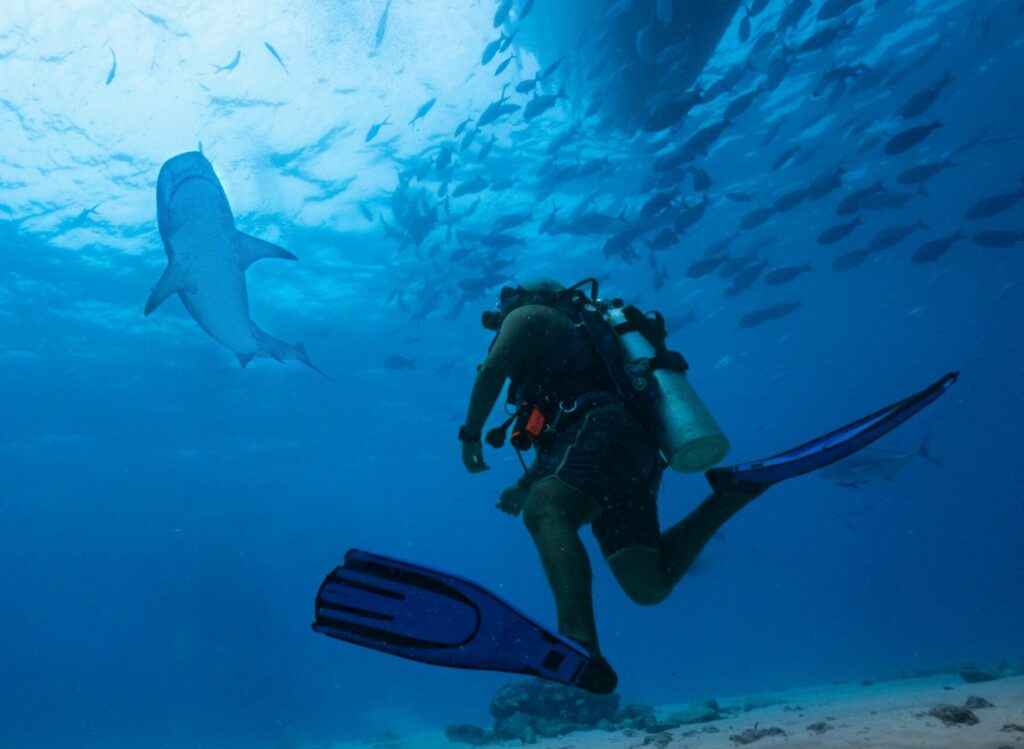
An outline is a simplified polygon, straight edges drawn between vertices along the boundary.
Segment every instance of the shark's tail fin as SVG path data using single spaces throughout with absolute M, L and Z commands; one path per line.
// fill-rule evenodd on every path
M 930 453 L 929 448 L 932 434 L 928 433 L 923 439 L 917 451 L 918 456 L 927 461 L 936 465 L 942 466 L 946 465 Z

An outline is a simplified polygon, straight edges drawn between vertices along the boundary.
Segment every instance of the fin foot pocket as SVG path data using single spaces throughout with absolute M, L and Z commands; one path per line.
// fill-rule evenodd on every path
M 576 687 L 595 694 L 604 695 L 613 693 L 618 683 L 617 675 L 607 660 L 601 654 L 592 654 L 576 682 Z

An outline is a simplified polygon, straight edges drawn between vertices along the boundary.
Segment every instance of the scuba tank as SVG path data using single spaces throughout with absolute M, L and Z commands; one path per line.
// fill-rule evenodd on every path
M 653 319 L 642 314 L 634 307 L 624 307 L 617 299 L 611 306 L 600 304 L 601 315 L 614 332 L 621 350 L 623 364 L 633 372 L 648 371 L 652 384 L 642 375 L 632 375 L 632 387 L 639 391 L 653 388 L 651 403 L 660 448 L 672 469 L 687 473 L 703 471 L 720 462 L 728 452 L 730 443 L 685 375 L 688 366 L 681 356 L 664 348 L 664 328 L 660 318 Z M 644 334 L 645 328 L 654 341 Z

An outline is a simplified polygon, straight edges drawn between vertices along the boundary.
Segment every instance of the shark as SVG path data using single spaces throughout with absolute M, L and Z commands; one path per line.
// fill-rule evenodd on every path
M 916 452 L 906 452 L 875 447 L 867 447 L 848 457 L 825 468 L 818 473 L 820 477 L 838 485 L 855 489 L 873 481 L 883 480 L 894 481 L 897 473 L 912 460 L 919 458 L 938 466 L 945 465 L 929 452 L 930 434 L 922 441 Z
M 232 350 L 243 368 L 255 357 L 268 357 L 280 362 L 295 360 L 324 375 L 311 361 L 303 345 L 286 343 L 267 334 L 250 318 L 245 272 L 252 263 L 263 258 L 298 259 L 294 254 L 274 244 L 238 231 L 224 190 L 210 163 L 202 153 L 195 151 L 176 155 L 162 165 L 157 182 L 157 224 L 168 259 L 167 267 L 151 292 L 144 311 L 147 317 L 172 295 L 177 294 L 187 311 L 203 330 L 219 343 Z

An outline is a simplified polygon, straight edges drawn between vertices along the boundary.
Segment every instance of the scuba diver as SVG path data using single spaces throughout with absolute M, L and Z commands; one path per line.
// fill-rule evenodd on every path
M 707 470 L 724 458 L 729 443 L 685 379 L 686 360 L 665 347 L 664 321 L 614 299 L 610 305 L 597 299 L 597 281 L 590 279 L 567 289 L 548 278 L 524 285 L 502 288 L 498 311 L 484 313 L 484 326 L 497 333 L 484 361 L 478 368 L 464 424 L 459 429 L 463 463 L 471 474 L 487 470 L 483 454 L 484 426 L 508 379 L 508 402 L 515 412 L 508 422 L 486 434 L 487 443 L 499 448 L 508 429 L 526 474 L 500 494 L 498 509 L 522 518 L 536 546 L 556 603 L 558 632 L 583 647 L 591 656 L 575 685 L 595 693 L 611 693 L 617 685 L 617 674 L 601 653 L 592 600 L 591 561 L 578 533 L 588 523 L 614 576 L 628 597 L 640 605 L 653 605 L 665 600 L 712 537 L 729 519 L 778 480 L 813 470 L 863 447 L 927 404 L 914 400 L 914 410 L 893 421 L 891 409 L 908 405 L 906 400 L 853 425 L 853 432 L 840 431 L 766 461 L 705 472 L 713 491 L 692 512 L 663 532 L 658 525 L 657 499 L 663 471 L 668 466 L 687 472 Z M 520 452 L 533 447 L 536 460 L 528 468 Z M 591 284 L 589 298 L 579 288 Z M 931 386 L 941 392 L 948 381 Z
M 616 300 L 599 300 L 597 280 L 588 279 L 566 289 L 551 279 L 501 290 L 498 310 L 484 313 L 482 323 L 496 334 L 474 383 L 465 422 L 458 431 L 464 465 L 472 473 L 484 471 L 483 442 L 499 448 L 508 437 L 523 466 L 525 476 L 501 493 L 497 507 L 513 516 L 521 514 L 537 548 L 557 605 L 557 633 L 479 584 L 451 572 L 354 548 L 325 578 L 316 595 L 313 630 L 339 640 L 411 660 L 445 667 L 525 674 L 603 694 L 614 691 L 618 677 L 600 650 L 592 602 L 590 560 L 577 532 L 589 523 L 612 573 L 632 601 L 648 606 L 666 599 L 719 527 L 774 483 L 811 472 L 849 456 L 888 433 L 940 397 L 959 376 L 953 371 L 923 390 L 802 445 L 761 460 L 716 469 L 730 445 L 687 379 L 685 358 L 667 348 L 664 318 Z M 683 472 L 704 471 L 713 492 L 689 515 L 661 532 L 656 497 L 666 467 Z M 507 380 L 511 418 L 484 436 L 482 429 Z M 537 454 L 529 467 L 521 453 L 532 448 Z

